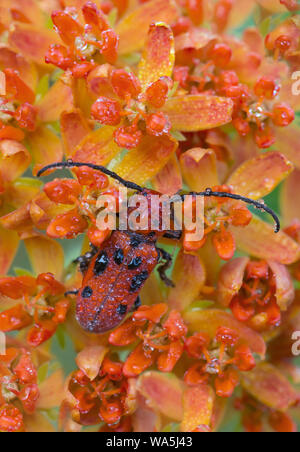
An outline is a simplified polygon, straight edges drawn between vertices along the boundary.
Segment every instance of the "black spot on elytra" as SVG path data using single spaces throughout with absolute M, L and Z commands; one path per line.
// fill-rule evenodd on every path
M 137 257 L 132 258 L 131 262 L 128 265 L 128 269 L 132 270 L 136 269 L 141 265 L 142 261 L 141 257 L 137 256 Z
M 115 251 L 114 256 L 114 260 L 117 265 L 123 264 L 122 263 L 124 259 L 124 253 L 122 249 L 120 248 L 119 248 Z
M 106 252 L 104 251 L 102 251 L 97 258 L 94 265 L 94 273 L 97 277 L 98 276 L 103 273 L 106 269 L 108 265 L 109 261 L 109 259 Z
M 132 235 L 130 239 L 130 243 L 131 247 L 136 248 L 143 242 L 143 238 L 138 235 Z
M 124 315 L 126 314 L 127 310 L 127 306 L 122 304 L 120 304 L 117 309 L 118 314 L 123 316 Z
M 93 292 L 92 288 L 88 286 L 86 286 L 83 290 L 81 296 L 84 298 L 90 298 L 92 296 Z
M 139 274 L 133 277 L 130 284 L 130 291 L 133 292 L 139 289 L 142 285 L 147 279 L 149 275 L 147 271 L 144 271 Z
M 140 296 L 138 296 L 134 304 L 134 310 L 137 310 L 141 305 L 141 300 Z

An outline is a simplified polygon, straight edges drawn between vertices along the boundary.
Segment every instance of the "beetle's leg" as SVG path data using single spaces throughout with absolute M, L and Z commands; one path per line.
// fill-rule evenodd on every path
M 64 296 L 73 295 L 78 295 L 79 291 L 80 290 L 71 290 L 66 292 L 65 292 Z
M 137 310 L 141 305 L 141 300 L 140 296 L 138 296 L 134 303 L 133 308 L 132 306 L 131 312 L 133 312 Z
M 182 236 L 182 231 L 178 230 L 179 231 L 173 230 L 175 231 L 169 230 L 171 231 L 166 231 L 163 236 L 165 238 L 176 240 L 180 240 Z
M 171 267 L 172 263 L 172 256 L 162 248 L 157 248 L 158 252 L 159 250 L 160 256 L 161 258 L 164 262 L 159 265 L 157 269 L 160 277 L 165 284 L 169 287 L 175 287 L 175 285 L 172 280 L 169 279 L 166 274 L 166 271 Z
M 93 257 L 97 254 L 98 250 L 95 246 L 91 244 L 91 248 L 88 252 L 81 256 L 80 256 L 73 261 L 75 264 L 79 264 L 79 267 L 82 274 L 86 273 L 87 270 L 90 262 Z

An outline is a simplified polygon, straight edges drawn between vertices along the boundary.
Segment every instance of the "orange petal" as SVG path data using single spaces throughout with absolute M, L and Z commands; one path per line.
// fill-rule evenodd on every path
M 170 98 L 166 103 L 162 110 L 167 114 L 171 122 L 173 129 L 188 132 L 204 130 L 214 128 L 231 122 L 232 118 L 233 103 L 230 98 L 225 98 L 200 94 L 201 95 L 188 95 Z
M 0 72 L 0 94 L 1 96 L 5 96 L 6 94 L 6 80 L 5 75 L 1 70 Z
M 10 7 L 16 10 L 25 15 L 27 19 L 38 27 L 45 25 L 46 18 L 38 3 L 34 0 L 13 0 L 11 1 L 10 2 Z
M 179 50 L 194 49 L 198 50 L 206 47 L 211 41 L 219 39 L 216 35 L 205 29 L 193 27 L 187 33 L 182 33 L 175 38 L 175 44 L 176 52 L 181 51 Z
M 218 185 L 219 182 L 217 173 L 216 156 L 214 151 L 210 149 L 193 148 L 180 155 L 180 163 L 184 180 L 191 190 L 196 191 L 201 191 L 213 186 Z
M 175 3 L 171 0 L 151 0 L 141 5 L 122 19 L 118 24 L 115 31 L 119 35 L 120 41 L 118 50 L 120 54 L 125 54 L 140 50 L 143 47 L 146 40 L 149 27 L 151 23 L 159 21 L 168 24 L 172 24 L 178 17 L 178 11 Z
M 154 361 L 154 355 L 152 351 L 147 351 L 147 355 L 145 352 L 143 347 L 143 343 L 140 343 L 130 354 L 127 358 L 124 364 L 123 368 L 123 372 L 124 376 L 129 377 L 136 377 L 146 370 L 148 368 L 153 365 Z
M 156 81 L 161 77 L 170 77 L 172 74 L 175 60 L 174 39 L 172 31 L 168 25 L 167 25 L 160 22 L 152 25 L 151 23 L 143 55 L 139 65 L 139 71 L 138 76 L 143 89 L 145 89 L 152 83 Z
M 180 429 L 183 432 L 192 432 L 198 428 L 201 428 L 201 426 L 210 427 L 212 419 L 215 396 L 213 389 L 207 385 L 201 385 L 193 387 L 186 388 L 184 392 L 183 399 L 183 418 Z
M 233 297 L 237 294 L 240 289 L 242 285 L 245 271 L 247 265 L 249 261 L 249 257 L 240 257 L 230 261 L 223 266 L 220 273 L 218 283 L 218 300 L 222 305 L 228 307 Z
M 90 346 L 92 347 L 87 347 L 78 354 L 76 358 L 76 363 L 79 368 L 83 371 L 92 382 L 96 378 L 98 374 L 103 360 L 106 353 L 107 353 L 108 349 L 103 346 Z
M 139 377 L 137 385 L 138 390 L 146 399 L 148 406 L 160 412 L 164 415 L 174 420 L 181 421 L 183 413 L 182 405 L 183 385 L 181 381 L 173 374 L 156 372 L 157 371 L 148 371 Z
M 78 108 L 70 112 L 63 112 L 60 119 L 61 132 L 65 150 L 67 158 L 69 157 L 74 149 L 91 131 L 91 130 L 87 123 L 83 114 Z
M 276 297 L 277 303 L 281 310 L 285 311 L 294 299 L 295 295 L 295 292 L 292 278 L 288 270 L 285 266 L 274 261 L 269 261 L 268 263 L 273 273 L 275 278 L 276 288 Z
M 296 169 L 292 173 L 284 183 L 282 188 L 280 202 L 283 221 L 285 226 L 290 225 L 294 219 L 300 219 L 300 205 L 299 201 L 300 185 L 300 170 Z
M 243 163 L 240 167 L 236 169 L 227 182 L 228 185 L 232 186 L 234 192 L 243 196 L 247 196 L 254 199 L 260 199 L 268 194 L 293 170 L 293 166 L 284 155 L 278 152 L 267 152 Z
M 13 29 L 10 33 L 9 38 L 9 42 L 11 46 L 19 51 L 23 56 L 36 63 L 49 69 L 49 65 L 45 63 L 45 55 L 48 50 L 50 45 L 59 42 L 58 37 L 54 31 L 46 29 L 42 30 L 27 24 L 15 23 Z
M 192 311 L 188 312 L 184 315 L 184 319 L 187 323 L 191 332 L 198 332 L 207 333 L 211 339 L 215 338 L 216 332 L 220 325 L 226 328 L 230 328 L 236 332 L 241 340 L 249 345 L 252 351 L 264 357 L 266 350 L 266 346 L 262 336 L 242 323 L 235 319 L 232 315 L 225 311 L 216 309 L 209 309 L 211 310 L 199 311 Z
M 64 253 L 61 245 L 57 242 L 45 236 L 38 236 L 25 239 L 24 242 L 29 258 L 35 273 L 37 274 L 49 272 L 55 275 L 56 279 L 60 280 L 62 276 L 64 264 Z
M 250 255 L 263 259 L 277 261 L 283 264 L 290 264 L 296 262 L 300 257 L 300 248 L 298 244 L 283 232 L 281 231 L 275 235 L 273 226 L 265 222 L 254 216 L 251 222 L 246 228 L 231 227 L 235 237 L 238 248 Z
M 38 80 L 38 75 L 37 70 L 34 64 L 25 59 L 20 53 L 15 52 L 5 44 L 1 44 L 0 49 L 0 65 L 1 69 L 6 68 L 10 68 L 18 71 L 19 74 L 24 83 L 29 86 L 33 90 L 35 90 Z
M 34 163 L 36 166 L 35 171 L 39 168 L 52 163 L 57 162 L 62 160 L 63 155 L 63 151 L 61 141 L 59 137 L 55 134 L 45 125 L 41 125 L 35 132 L 31 133 L 29 137 L 28 137 L 31 148 Z
M 39 385 L 40 395 L 39 399 L 38 399 L 36 408 L 42 410 L 48 410 L 52 408 L 60 406 L 63 400 L 65 395 L 64 388 L 64 376 L 63 371 L 60 369 L 53 373 L 45 380 Z
M 38 113 L 39 119 L 43 122 L 53 122 L 59 120 L 60 116 L 64 111 L 68 111 L 72 110 L 74 106 L 73 99 L 73 95 L 71 87 L 66 83 L 60 79 L 48 90 L 46 94 L 36 105 L 38 108 Z
M 171 156 L 175 151 L 177 147 L 177 141 L 171 137 L 164 135 L 165 136 L 158 137 L 144 136 L 141 141 L 138 147 L 129 152 L 124 158 L 121 163 L 117 165 L 114 169 L 116 173 L 125 179 L 139 184 L 143 184 L 155 176 L 166 164 Z
M 31 202 L 29 208 L 29 212 L 32 221 L 38 229 L 46 229 L 48 226 L 50 221 L 60 214 L 70 211 L 74 206 L 60 204 L 59 205 L 51 201 L 44 192 L 40 192 Z
M 182 189 L 182 178 L 179 164 L 175 154 L 171 156 L 171 157 L 167 163 L 155 177 L 152 182 L 155 190 L 163 194 L 173 195 Z
M 204 265 L 200 256 L 184 253 L 182 249 L 178 254 L 172 274 L 172 280 L 176 286 L 170 290 L 168 298 L 168 305 L 173 309 L 183 310 L 189 306 L 196 299 L 199 294 L 201 289 L 205 283 L 206 273 Z
M 141 394 L 138 394 L 137 399 L 137 408 L 135 412 L 132 417 L 133 432 L 147 432 L 145 433 L 154 432 L 159 432 L 161 429 L 161 419 L 159 413 L 152 409 L 148 406 L 147 401 Z
M 11 181 L 16 179 L 24 173 L 28 167 L 30 163 L 31 159 L 30 155 L 28 151 L 23 144 L 16 141 L 10 140 L 0 140 L 0 150 L 1 154 L 0 163 L 0 169 L 1 179 L 6 182 Z
M 115 127 L 105 126 L 85 136 L 75 149 L 72 156 L 73 160 L 75 161 L 92 163 L 100 165 L 107 165 L 118 153 L 120 149 L 113 139 L 113 134 Z
M 299 127 L 296 127 L 292 125 L 286 128 L 276 128 L 276 145 L 280 150 L 296 167 L 296 168 L 300 169 L 300 132 Z
M 249 372 L 244 373 L 241 382 L 246 391 L 262 403 L 267 406 L 278 411 L 285 411 L 298 400 L 298 395 L 284 375 L 271 364 L 265 362 L 257 364 L 256 368 Z
M 16 232 L 4 229 L 1 225 L 0 227 L 0 246 L 1 250 L 0 259 L 0 275 L 5 275 L 8 271 L 13 261 L 18 248 L 19 242 L 19 238 Z

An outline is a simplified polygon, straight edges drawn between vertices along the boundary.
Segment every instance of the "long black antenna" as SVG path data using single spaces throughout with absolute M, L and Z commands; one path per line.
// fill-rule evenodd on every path
M 112 171 L 103 166 L 89 163 L 75 162 L 69 160 L 65 162 L 61 162 L 50 164 L 41 169 L 37 174 L 37 177 L 39 177 L 45 172 L 52 169 L 66 168 L 81 167 L 88 167 L 92 169 L 100 171 L 104 174 L 111 177 L 116 180 L 129 189 L 138 190 L 136 191 L 143 192 L 144 188 L 132 182 L 124 180 L 124 179 Z
M 274 228 L 275 234 L 279 232 L 281 227 L 279 218 L 275 212 L 270 208 L 262 202 L 256 201 L 250 198 L 235 194 L 226 192 L 216 192 L 209 188 L 208 188 L 203 192 L 196 192 L 188 193 L 191 195 L 209 197 L 214 197 L 227 198 L 236 200 L 244 202 L 248 204 L 252 205 L 259 210 L 265 211 L 267 213 L 272 216 L 275 222 L 275 230 Z M 182 195 L 183 198 L 186 195 Z
M 88 167 L 95 170 L 100 171 L 104 174 L 111 177 L 116 180 L 129 189 L 132 189 L 140 192 L 144 192 L 144 188 L 139 185 L 124 179 L 114 172 L 109 170 L 105 167 L 100 165 L 96 165 L 91 163 L 75 162 L 69 160 L 65 162 L 61 162 L 50 164 L 41 169 L 37 174 L 37 177 L 39 177 L 44 173 L 49 170 L 54 169 L 64 168 L 83 167 Z M 227 198 L 236 200 L 241 201 L 254 206 L 256 208 L 264 211 L 273 217 L 275 224 L 275 233 L 278 233 L 280 229 L 280 222 L 278 217 L 274 211 L 263 203 L 254 200 L 240 195 L 226 192 L 219 192 L 213 191 L 209 187 L 205 191 L 201 192 L 192 192 L 188 194 L 192 195 L 206 197 L 214 197 Z M 184 199 L 185 194 L 180 196 Z

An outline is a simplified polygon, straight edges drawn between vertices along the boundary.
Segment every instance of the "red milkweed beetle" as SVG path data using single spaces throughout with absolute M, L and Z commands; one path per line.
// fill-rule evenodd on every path
M 68 294 L 77 294 L 76 317 L 80 325 L 87 331 L 93 333 L 103 333 L 117 327 L 123 320 L 126 314 L 140 304 L 139 294 L 143 286 L 161 258 L 163 262 L 158 266 L 158 271 L 163 281 L 168 285 L 174 284 L 166 277 L 165 272 L 170 266 L 172 258 L 166 251 L 157 247 L 156 242 L 160 236 L 179 239 L 181 235 L 181 231 L 139 232 L 115 230 L 103 244 L 99 250 L 94 247 L 91 252 L 77 259 L 83 274 L 82 286 L 78 291 L 68 292 Z M 88 167 L 99 171 L 116 180 L 128 189 L 132 189 L 147 197 L 155 192 L 125 180 L 105 167 L 88 163 L 74 162 L 70 160 L 64 162 L 53 163 L 40 170 L 37 175 L 39 177 L 48 170 L 62 168 Z M 268 213 L 272 216 L 276 223 L 275 232 L 280 231 L 280 223 L 276 214 L 263 203 L 233 193 L 212 191 L 209 187 L 203 192 L 187 194 L 205 197 L 219 197 L 242 201 Z M 181 200 L 187 195 L 182 194 Z

